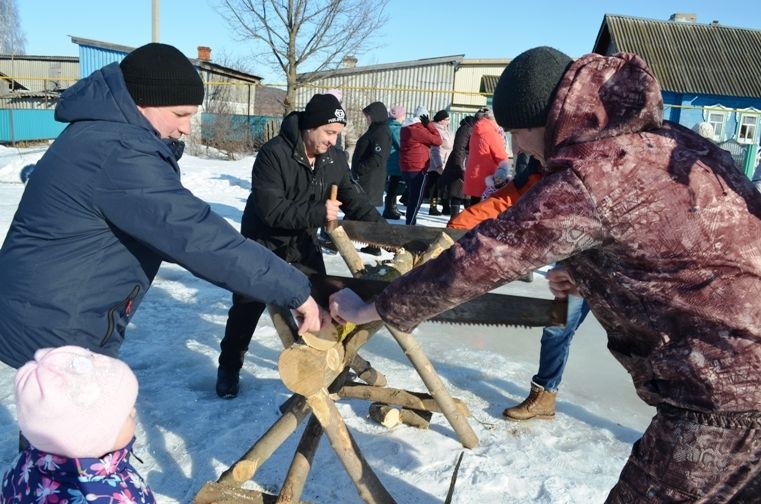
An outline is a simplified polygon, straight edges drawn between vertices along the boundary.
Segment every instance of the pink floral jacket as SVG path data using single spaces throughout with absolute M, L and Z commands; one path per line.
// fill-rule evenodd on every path
M 156 502 L 151 491 L 129 461 L 134 440 L 123 449 L 108 454 L 100 458 L 89 458 L 75 459 L 58 456 L 31 448 L 21 451 L 3 478 L 0 504 L 24 504 L 28 503 L 45 504 L 151 504 Z

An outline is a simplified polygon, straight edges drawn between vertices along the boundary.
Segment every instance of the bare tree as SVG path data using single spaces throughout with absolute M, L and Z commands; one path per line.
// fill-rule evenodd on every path
M 24 54 L 26 41 L 25 37 L 21 29 L 16 0 L 0 0 L 0 53 L 17 54 Z
M 309 72 L 316 72 L 338 68 L 344 57 L 358 55 L 371 48 L 379 29 L 386 21 L 385 10 L 388 0 L 222 0 L 219 5 L 220 12 L 241 40 L 250 40 L 267 48 L 261 54 L 267 54 L 270 65 L 284 73 L 287 85 L 285 103 L 286 114 L 294 109 L 296 92 L 299 86 L 309 82 L 310 77 L 299 76 L 300 69 L 309 61 Z

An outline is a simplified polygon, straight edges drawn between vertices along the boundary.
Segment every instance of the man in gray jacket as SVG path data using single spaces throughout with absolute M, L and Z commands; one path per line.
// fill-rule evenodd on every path
M 300 331 L 320 330 L 322 313 L 311 296 L 307 277 L 260 245 L 244 237 L 181 184 L 178 162 L 183 150 L 182 135 L 190 133 L 191 119 L 204 99 L 204 85 L 190 61 L 173 46 L 151 43 L 130 52 L 120 64 L 112 63 L 81 80 L 64 93 L 56 109 L 56 119 L 69 124 L 38 163 L 22 197 L 0 253 L 0 361 L 17 368 L 30 359 L 38 348 L 77 345 L 115 357 L 123 340 L 126 327 L 153 280 L 163 260 L 178 263 L 197 276 L 219 286 L 264 302 L 295 309 L 301 319 Z

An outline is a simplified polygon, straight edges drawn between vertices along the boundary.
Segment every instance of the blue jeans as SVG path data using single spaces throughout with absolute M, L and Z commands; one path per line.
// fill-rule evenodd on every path
M 559 326 L 545 327 L 542 333 L 540 355 L 539 369 L 532 381 L 550 391 L 556 391 L 561 381 L 563 372 L 568 358 L 571 341 L 577 329 L 584 320 L 590 310 L 588 304 L 583 298 L 576 296 L 569 296 L 567 321 L 565 326 Z

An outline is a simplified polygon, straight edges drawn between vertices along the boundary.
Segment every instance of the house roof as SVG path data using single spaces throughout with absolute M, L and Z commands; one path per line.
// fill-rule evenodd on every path
M 240 80 L 251 82 L 258 82 L 262 80 L 262 77 L 214 63 L 210 61 L 193 58 L 188 58 L 193 65 L 208 71 Z M 71 41 L 75 44 L 82 46 L 88 46 L 106 50 L 127 53 L 131 52 L 135 48 L 133 47 L 115 44 L 91 39 L 87 39 L 79 37 L 71 36 Z
M 743 97 L 761 97 L 761 31 L 749 29 L 723 26 L 715 22 L 708 24 L 656 20 L 625 16 L 605 14 L 592 52 L 606 54 L 611 47 L 612 52 L 630 52 L 638 54 L 646 60 L 655 74 L 663 90 L 682 93 L 710 94 Z
M 400 62 L 373 65 L 334 69 L 317 72 L 307 72 L 299 75 L 300 77 L 310 80 L 316 80 L 320 78 L 355 74 L 369 72 L 376 72 L 382 70 L 394 70 L 411 67 L 417 67 L 446 64 L 457 65 L 463 61 L 464 55 L 452 55 L 433 58 L 411 60 Z

